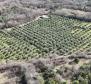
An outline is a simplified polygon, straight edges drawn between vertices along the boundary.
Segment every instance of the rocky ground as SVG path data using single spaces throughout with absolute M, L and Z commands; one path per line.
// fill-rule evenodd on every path
M 79 53 L 80 54 L 75 54 L 77 58 L 74 58 L 74 55 L 68 56 L 59 56 L 55 54 L 52 55 L 52 53 L 49 57 L 45 58 L 34 58 L 29 61 L 11 61 L 13 60 L 2 61 L 0 64 L 0 84 L 47 84 L 43 82 L 45 81 L 45 77 L 46 76 L 48 75 L 51 79 L 50 73 L 51 75 L 51 72 L 56 75 L 54 76 L 56 80 L 57 81 L 61 84 L 60 82 L 62 82 L 66 80 L 67 81 L 69 82 L 66 84 L 71 84 L 70 81 L 71 78 L 74 73 L 75 72 L 79 71 L 80 66 L 82 66 L 82 65 L 90 62 L 91 61 L 91 57 L 90 55 L 86 56 L 85 54 L 83 57 L 83 55 Z M 79 58 L 79 62 L 78 63 L 75 61 L 74 60 L 76 59 Z M 43 72 L 44 74 L 47 70 L 47 75 L 43 76 Z M 90 58 L 85 58 L 88 57 Z

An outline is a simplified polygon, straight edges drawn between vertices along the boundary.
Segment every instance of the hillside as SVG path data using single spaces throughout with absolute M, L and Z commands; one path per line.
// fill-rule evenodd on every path
M 18 26 L 6 29 L 0 30 L 0 59 L 2 62 L 5 60 L 6 60 L 4 64 L 2 63 L 4 66 L 1 67 L 1 70 L 3 70 L 3 75 L 6 71 L 8 75 L 12 75 L 9 73 L 13 73 L 16 78 L 11 79 L 11 78 L 8 77 L 12 83 L 16 83 L 16 82 L 24 84 L 22 80 L 23 75 L 21 75 L 22 72 L 23 73 L 25 78 L 24 77 L 24 81 L 27 83 L 25 84 L 34 84 L 30 82 L 32 81 L 36 84 L 36 80 L 37 81 L 37 84 L 52 84 L 52 82 L 55 82 L 55 84 L 61 84 L 63 81 L 63 84 L 66 80 L 68 82 L 65 84 L 74 84 L 75 81 L 78 81 L 79 78 L 77 76 L 77 79 L 72 79 L 73 76 L 74 78 L 79 73 L 81 65 L 82 66 L 84 66 L 84 64 L 88 64 L 85 66 L 89 69 L 88 65 L 91 60 L 91 29 L 90 31 L 91 23 L 89 22 L 87 22 L 60 16 L 54 15 L 49 15 L 45 17 L 47 18 L 40 17 L 38 20 L 34 20 L 33 22 L 29 22 Z M 18 68 L 19 67 L 24 70 L 25 67 L 25 72 L 23 71 L 16 71 L 15 73 L 13 72 L 8 73 L 7 67 L 10 67 L 8 68 L 13 69 L 12 67 Z M 32 69 L 35 70 L 34 74 L 32 74 L 31 69 L 31 68 L 24 66 L 27 65 L 28 65 L 35 68 Z M 1 82 L 5 84 L 7 81 L 10 84 L 9 80 L 6 80 L 6 82 L 3 81 Z M 86 74 L 90 77 L 88 74 L 90 74 L 89 70 Z M 32 79 L 33 77 L 31 79 L 31 74 L 34 76 L 34 79 Z M 31 80 L 27 80 L 27 75 L 30 79 Z M 16 60 L 16 62 L 11 61 L 11 63 L 10 60 Z M 18 77 L 17 74 L 17 73 L 21 73 L 20 74 Z M 85 69 L 87 68 L 84 68 L 84 75 L 85 73 Z M 47 78 L 46 79 L 46 74 L 49 77 Z M 65 73 L 61 74 L 59 73 L 63 72 Z M 88 80 L 89 82 L 91 83 L 89 78 Z M 64 71 L 66 68 L 67 72 Z M 25 65 L 22 65 L 22 61 L 23 63 Z M 8 64 L 6 68 L 6 64 L 6 63 Z M 74 74 L 75 70 L 77 72 Z M 82 76 L 84 80 L 86 79 Z M 37 68 L 39 68 L 38 70 L 37 72 Z M 37 74 L 39 75 L 35 75 L 35 73 Z M 35 80 L 35 78 L 36 78 L 38 79 Z M 63 68 L 63 70 L 60 69 Z M 71 71 L 74 70 L 74 72 Z M 30 73 L 30 75 L 27 74 Z M 42 83 L 39 82 L 42 81 Z M 19 80 L 16 79 L 18 78 Z M 48 70 L 48 74 L 47 72 Z
M 89 0 L 55 0 L 57 1 L 53 0 L 0 0 L 0 28 L 5 28 L 15 26 L 26 22 L 30 22 L 31 21 L 37 17 L 43 15 L 43 14 L 47 14 L 51 11 L 49 10 L 52 9 L 52 13 L 54 14 L 67 16 L 77 18 L 82 20 L 83 19 L 89 21 L 91 21 L 91 1 Z
M 91 32 L 90 27 L 91 23 L 89 22 L 87 22 L 71 19 L 59 16 L 52 16 L 54 15 L 50 16 L 49 16 L 49 18 L 46 18 L 37 20 L 24 25 L 13 27 L 15 28 L 1 30 L 0 33 L 0 40 L 1 40 L 0 44 L 1 48 L 0 49 L 1 59 L 3 58 L 7 59 L 12 58 L 17 59 L 21 58 L 20 59 L 24 58 L 24 59 L 33 57 L 38 56 L 36 57 L 44 56 L 48 53 L 55 53 L 61 55 L 68 55 L 77 52 L 81 51 L 81 52 L 85 51 L 85 52 L 89 50 L 90 53 L 91 47 L 91 42 L 90 44 L 91 38 Z
M 91 1 L 89 0 L 0 0 L 0 84 L 91 84 Z

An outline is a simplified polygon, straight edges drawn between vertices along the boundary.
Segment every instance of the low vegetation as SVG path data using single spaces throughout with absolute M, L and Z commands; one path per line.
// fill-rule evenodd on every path
M 91 55 L 91 31 L 91 23 L 89 22 L 82 21 L 75 19 L 70 19 L 70 18 L 53 15 L 48 15 L 48 17 L 46 18 L 39 18 L 39 19 L 32 22 L 30 22 L 26 24 L 14 27 L 8 29 L 4 29 L 0 30 L 0 60 L 23 60 L 28 61 L 32 58 L 35 59 L 30 62 L 34 68 L 34 69 L 37 73 L 39 77 L 35 78 L 37 77 L 35 76 L 31 78 L 36 82 L 37 81 L 41 81 L 42 84 L 90 84 L 91 82 L 91 63 L 90 63 L 83 65 L 84 64 L 86 60 L 84 59 L 91 60 L 87 58 L 86 57 Z M 51 58 L 52 57 L 40 60 L 42 59 L 39 57 L 46 57 L 50 55 L 56 55 L 55 59 Z M 28 75 L 30 68 L 29 70 L 27 66 L 27 71 L 22 73 L 27 74 L 26 77 L 29 76 L 30 78 L 30 75 Z M 57 58 L 58 55 L 60 57 L 62 54 L 62 58 Z M 27 83 L 28 80 L 24 78 L 25 82 Z M 73 66 L 77 66 L 79 68 L 74 68 Z M 83 58 L 84 60 L 83 64 L 82 62 L 81 64 Z M 39 60 L 40 62 L 40 63 L 38 62 Z M 56 68 L 59 67 L 61 68 Z M 20 80 L 22 79 L 21 77 Z M 36 59 L 37 57 L 37 61 Z
M 66 17 L 56 16 L 51 15 L 50 17 L 49 15 L 49 19 L 41 19 L 24 25 L 18 26 L 15 27 L 9 30 L 10 29 L 5 29 L 0 31 L 0 55 L 1 53 L 0 58 L 3 59 L 11 59 L 9 58 L 16 59 L 27 59 L 33 57 L 37 57 L 44 56 L 48 53 L 53 52 L 51 53 L 55 53 L 59 55 L 66 55 L 71 54 L 78 51 L 83 51 L 90 50 L 91 42 L 90 44 L 91 38 L 91 32 L 90 27 L 91 29 L 91 24 L 88 22 L 81 21 L 67 18 Z
M 87 64 L 84 64 L 84 65 L 80 67 L 80 69 L 75 73 L 74 74 L 72 77 L 73 82 L 74 80 L 73 84 L 91 84 L 91 63 Z
M 0 0 L 0 84 L 91 84 L 91 0 Z

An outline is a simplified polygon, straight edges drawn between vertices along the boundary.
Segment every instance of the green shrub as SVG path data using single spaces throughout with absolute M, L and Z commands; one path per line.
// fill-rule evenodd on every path
M 76 80 L 75 81 L 74 80 L 72 84 L 79 84 L 79 82 L 80 81 Z
M 79 59 L 77 58 L 75 58 L 74 61 L 77 65 L 79 63 Z
M 67 82 L 65 81 L 63 82 L 61 83 L 63 84 L 67 84 Z

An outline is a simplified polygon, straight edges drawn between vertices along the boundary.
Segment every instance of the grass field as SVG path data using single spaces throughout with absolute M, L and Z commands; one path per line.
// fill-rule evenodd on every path
M 0 31 L 0 59 L 17 59 L 15 60 L 22 59 L 26 59 L 31 58 L 37 56 L 37 57 L 42 56 L 47 53 L 51 52 L 56 53 L 62 55 L 67 55 L 81 50 L 82 51 L 91 50 L 91 23 L 89 22 L 80 21 L 75 19 L 71 19 L 64 17 L 52 15 L 51 18 L 47 19 L 40 19 L 40 20 L 29 23 L 23 26 L 19 26 L 12 28 L 9 32 L 7 29 L 3 30 Z

